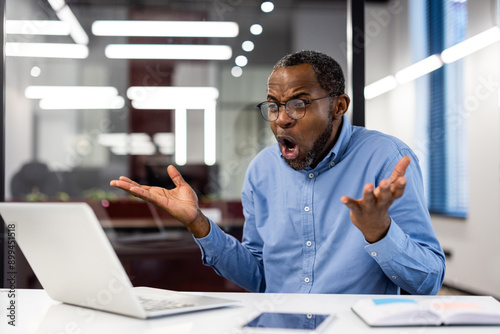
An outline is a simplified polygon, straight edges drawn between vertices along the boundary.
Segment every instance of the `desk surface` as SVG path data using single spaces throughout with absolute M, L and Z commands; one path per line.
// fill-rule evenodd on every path
M 16 328 L 9 325 L 6 310 L 9 300 L 7 295 L 8 291 L 4 289 L 0 291 L 0 333 L 52 333 L 78 334 L 83 333 L 132 333 L 137 334 L 174 333 L 178 334 L 199 333 L 238 334 L 240 326 L 262 311 L 302 312 L 309 313 L 336 313 L 337 319 L 327 327 L 324 333 L 406 333 L 468 333 L 500 333 L 500 326 L 487 326 L 471 327 L 467 326 L 433 327 L 416 327 L 370 328 L 349 309 L 357 299 L 369 297 L 365 295 L 322 295 L 276 294 L 228 293 L 200 293 L 200 294 L 242 301 L 241 306 L 170 316 L 149 320 L 141 320 L 98 311 L 86 312 L 83 318 L 81 312 L 76 312 L 77 307 L 59 303 L 49 298 L 44 290 L 16 290 Z M 460 301 L 490 298 L 489 297 L 453 296 L 415 296 L 411 298 L 433 298 Z

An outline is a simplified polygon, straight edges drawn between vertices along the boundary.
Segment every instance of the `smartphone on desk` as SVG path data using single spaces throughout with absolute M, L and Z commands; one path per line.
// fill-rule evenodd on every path
M 298 334 L 307 333 L 311 334 L 316 333 L 321 333 L 334 319 L 336 315 L 330 314 L 298 313 L 268 312 L 263 312 L 243 326 L 242 333 L 283 333 Z

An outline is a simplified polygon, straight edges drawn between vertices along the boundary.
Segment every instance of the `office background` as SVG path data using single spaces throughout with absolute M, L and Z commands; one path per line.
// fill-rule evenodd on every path
M 320 50 L 336 58 L 344 69 L 349 82 L 347 33 L 348 7 L 346 1 L 275 1 L 273 10 L 265 14 L 261 7 L 262 1 L 132 1 L 66 0 L 67 4 L 88 37 L 87 43 L 72 35 L 48 35 L 42 22 L 22 22 L 18 31 L 9 33 L 9 20 L 61 20 L 62 1 L 6 0 L 6 73 L 5 196 L 7 200 L 84 200 L 90 203 L 100 218 L 126 267 L 138 282 L 174 289 L 239 290 L 234 285 L 218 279 L 208 268 L 203 268 L 195 245 L 168 216 L 109 187 L 109 180 L 125 174 L 141 182 L 169 186 L 164 167 L 171 163 L 176 164 L 189 182 L 194 185 L 206 210 L 229 232 L 239 237 L 241 231 L 240 192 L 246 167 L 258 151 L 274 141 L 267 123 L 260 118 L 255 105 L 266 98 L 266 81 L 273 65 L 283 54 L 302 49 Z M 401 79 L 400 71 L 450 46 L 446 38 L 439 51 L 431 50 L 437 29 L 459 28 L 455 38 L 465 40 L 498 25 L 498 0 L 440 1 L 442 8 L 434 8 L 431 1 L 405 0 L 367 1 L 365 5 L 366 127 L 395 135 L 409 144 L 418 154 L 425 174 L 428 197 L 434 198 L 433 144 L 442 142 L 428 136 L 433 132 L 429 118 L 438 113 L 432 108 L 440 71 L 447 69 L 440 87 L 454 92 L 454 104 L 441 103 L 442 124 L 436 129 L 451 129 L 445 148 L 455 152 L 445 163 L 452 171 L 441 195 L 458 198 L 457 211 L 432 214 L 433 225 L 447 254 L 446 284 L 473 293 L 500 296 L 500 264 L 498 260 L 500 231 L 499 44 L 493 33 L 491 43 L 455 62 L 443 64 L 429 73 L 410 80 Z M 94 32 L 93 23 L 98 20 L 230 21 L 239 24 L 236 37 L 165 36 L 161 37 L 101 36 Z M 107 46 L 118 44 L 228 45 L 233 53 L 222 60 L 123 59 L 112 55 Z M 55 58 L 37 55 L 21 56 L 26 44 L 43 42 L 77 45 L 76 55 Z M 45 86 L 107 87 L 107 91 L 93 92 L 56 90 L 55 95 Z M 155 87 L 183 87 L 183 91 L 160 91 L 163 101 L 158 106 L 143 106 L 141 102 L 155 103 Z M 186 284 L 178 285 L 168 279 L 167 270 L 174 270 Z M 200 272 L 210 277 L 211 283 L 205 286 L 195 285 Z M 21 285 L 36 286 L 36 280 L 27 276 Z M 255 36 L 249 29 L 258 23 L 263 30 Z M 243 50 L 245 40 L 254 43 L 251 51 Z M 98 94 L 105 96 L 99 106 Z M 437 27 L 429 22 L 437 18 Z

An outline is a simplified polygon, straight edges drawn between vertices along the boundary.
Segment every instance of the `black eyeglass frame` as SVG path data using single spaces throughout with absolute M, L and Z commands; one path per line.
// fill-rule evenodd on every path
M 289 100 L 284 103 L 279 103 L 271 101 L 265 101 L 260 103 L 256 106 L 259 110 L 261 115 L 265 120 L 269 122 L 273 122 L 277 120 L 279 116 L 280 108 L 281 106 L 285 106 L 285 112 L 287 113 L 289 117 L 295 120 L 302 119 L 305 115 L 307 110 L 306 107 L 309 104 L 313 101 L 326 98 L 339 96 L 341 94 L 335 93 L 333 93 L 326 96 L 321 97 L 312 99 L 302 99 L 296 98 Z M 286 106 L 290 101 L 297 101 L 295 100 L 299 100 L 303 102 L 304 102 L 304 112 L 301 117 L 296 118 L 291 116 L 287 107 Z M 263 110 L 262 110 L 261 106 L 266 103 L 273 103 L 277 105 L 278 111 L 276 114 L 276 119 L 272 120 L 270 120 L 264 116 Z

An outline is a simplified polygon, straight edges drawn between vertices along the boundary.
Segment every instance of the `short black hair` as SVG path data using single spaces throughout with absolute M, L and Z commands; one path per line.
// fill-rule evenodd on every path
M 294 53 L 286 55 L 276 63 L 273 69 L 288 67 L 304 64 L 310 64 L 313 68 L 321 88 L 328 92 L 330 94 L 344 94 L 345 88 L 345 81 L 342 69 L 338 63 L 331 57 L 323 53 L 316 51 L 299 51 Z

